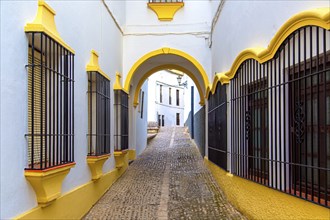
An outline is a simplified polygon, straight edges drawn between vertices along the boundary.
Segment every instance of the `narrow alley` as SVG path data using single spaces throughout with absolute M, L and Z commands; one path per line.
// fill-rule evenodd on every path
M 95 205 L 85 217 L 85 219 L 175 219 L 244 219 L 244 217 L 229 204 L 211 174 L 204 165 L 198 149 L 194 146 L 184 128 L 174 127 L 167 128 L 163 127 L 155 138 L 151 140 L 145 151 L 130 166 L 126 172 L 105 194 Z

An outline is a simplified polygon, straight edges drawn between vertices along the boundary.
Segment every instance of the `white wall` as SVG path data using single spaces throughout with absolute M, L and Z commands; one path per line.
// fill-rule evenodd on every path
M 37 1 L 1 1 L 1 154 L 1 205 L 0 219 L 6 219 L 11 218 L 37 206 L 35 193 L 24 177 L 24 170 L 27 166 L 27 141 L 25 137 L 27 130 L 27 70 L 25 66 L 27 62 L 28 48 L 27 37 L 24 31 L 25 24 L 33 21 L 37 10 Z M 65 193 L 89 181 L 91 177 L 89 169 L 86 163 L 87 147 L 87 141 L 86 137 L 88 125 L 87 116 L 87 75 L 85 67 L 89 60 L 91 49 L 95 49 L 100 54 L 100 67 L 110 75 L 112 87 L 115 77 L 115 71 L 122 71 L 122 37 L 101 1 L 48 1 L 49 5 L 56 11 L 56 23 L 58 31 L 65 42 L 75 50 L 75 95 L 74 100 L 75 110 L 74 115 L 75 119 L 75 157 L 76 165 L 65 179 L 61 191 Z M 114 169 L 114 160 L 112 156 L 104 165 L 104 173 Z M 113 123 L 113 111 L 110 119 Z M 113 146 L 113 139 L 111 145 Z
M 134 63 L 144 55 L 152 51 L 165 47 L 174 48 L 186 52 L 198 60 L 205 70 L 207 74 L 211 74 L 211 51 L 208 45 L 211 22 L 213 17 L 212 6 L 215 4 L 214 1 L 196 1 L 190 0 L 183 2 L 186 4 L 175 15 L 173 21 L 169 22 L 159 21 L 155 13 L 147 7 L 147 1 L 128 1 L 126 5 L 126 24 L 124 28 L 124 55 L 123 59 L 124 67 L 123 69 L 124 79 L 127 74 Z
M 148 81 L 147 79 L 141 88 L 141 89 L 144 93 L 144 95 L 143 112 L 142 110 L 142 106 L 141 106 L 141 110 L 139 113 L 139 106 L 138 106 L 134 109 L 136 113 L 136 145 L 135 143 L 136 149 L 136 155 L 140 155 L 146 147 L 147 145 L 147 124 L 148 110 L 149 112 L 148 105 L 148 93 L 149 95 L 148 88 Z M 142 97 L 140 101 L 139 99 L 139 105 L 143 105 L 142 104 Z M 142 119 L 141 116 L 141 111 L 142 113 Z
M 321 1 L 231 1 L 227 0 L 225 2 L 219 18 L 214 30 L 213 36 L 212 53 L 212 73 L 228 71 L 238 54 L 245 49 L 255 47 L 262 47 L 266 48 L 276 33 L 287 20 L 294 15 L 305 10 L 322 7 L 329 7 L 329 0 Z

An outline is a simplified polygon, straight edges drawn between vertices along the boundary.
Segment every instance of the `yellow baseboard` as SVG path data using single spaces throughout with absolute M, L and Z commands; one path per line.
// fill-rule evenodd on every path
M 131 160 L 135 160 L 136 158 L 136 150 L 134 149 L 129 149 L 128 152 L 128 159 Z
M 203 158 L 205 163 L 213 175 L 229 201 L 242 213 L 250 219 L 274 219 L 278 220 L 283 219 L 283 220 L 294 219 L 330 219 L 330 210 L 324 207 L 312 203 L 286 194 L 236 176 L 234 175 L 228 175 L 228 173 L 211 162 L 207 158 Z
M 96 181 L 91 181 L 85 184 L 80 186 L 73 190 L 65 194 L 57 199 L 50 205 L 44 208 L 39 206 L 20 215 L 13 219 L 81 219 L 100 198 L 110 187 L 126 170 L 127 166 L 123 169 L 115 169 L 105 174 Z

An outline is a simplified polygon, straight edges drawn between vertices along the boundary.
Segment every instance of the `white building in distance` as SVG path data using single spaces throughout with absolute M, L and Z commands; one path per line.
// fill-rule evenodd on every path
M 185 101 L 187 93 L 187 87 L 181 86 L 178 83 L 177 77 L 181 75 L 183 82 L 187 76 L 184 76 L 182 72 L 168 70 L 164 70 L 156 73 L 149 77 L 148 86 L 150 92 L 148 98 L 148 121 L 157 121 L 159 126 L 183 126 L 186 119 L 184 116 L 184 112 L 188 110 L 189 106 L 185 106 Z

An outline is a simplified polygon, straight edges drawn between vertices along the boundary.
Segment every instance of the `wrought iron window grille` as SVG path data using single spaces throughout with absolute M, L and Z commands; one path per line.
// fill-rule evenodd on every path
M 128 126 L 129 122 L 128 107 L 128 94 L 121 90 L 114 90 L 115 99 L 114 100 L 115 119 L 114 142 L 114 150 L 116 151 L 120 151 L 128 149 Z
M 314 26 L 307 26 L 301 28 L 290 35 L 278 50 L 274 58 L 262 64 L 250 59 L 242 63 L 230 85 L 231 109 L 231 150 L 229 154 L 231 159 L 231 173 L 288 194 L 298 197 L 323 206 L 330 207 L 330 87 L 330 31 Z
M 26 134 L 28 145 L 28 167 L 25 169 L 41 170 L 69 163 L 74 162 L 74 107 L 73 103 L 74 99 L 74 54 L 43 32 L 27 32 L 29 46 L 27 70 L 28 77 L 28 133 Z
M 111 149 L 110 148 L 111 139 L 110 130 L 110 120 L 111 110 L 110 105 L 111 101 L 110 96 L 110 81 L 99 73 L 94 71 L 92 72 L 88 72 L 88 92 L 87 90 L 88 98 L 88 112 L 89 118 L 88 129 L 89 133 L 87 134 L 88 140 L 88 156 L 98 156 L 102 155 L 109 154 Z

